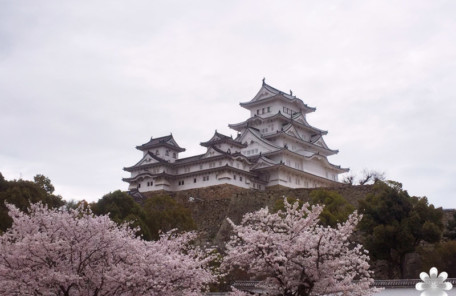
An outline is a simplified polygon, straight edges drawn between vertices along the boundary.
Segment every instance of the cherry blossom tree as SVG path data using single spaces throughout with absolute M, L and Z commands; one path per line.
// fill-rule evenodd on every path
M 356 212 L 349 216 L 348 220 L 334 228 L 319 225 L 318 218 L 324 207 L 318 205 L 311 207 L 307 203 L 300 207 L 298 202 L 291 204 L 284 199 L 285 209 L 276 213 L 270 213 L 267 207 L 256 212 L 245 214 L 239 226 L 228 219 L 233 228 L 234 233 L 227 245 L 227 253 L 223 265 L 229 270 L 237 267 L 243 269 L 256 278 L 265 278 L 259 284 L 266 289 L 269 295 L 297 296 L 310 295 L 320 295 L 342 293 L 342 295 L 366 295 L 376 291 L 369 287 L 373 282 L 369 268 L 367 252 L 362 250 L 362 246 L 351 243 L 349 239 L 356 225 L 361 218 Z
M 148 242 L 135 237 L 134 231 L 125 225 L 118 226 L 106 216 L 94 216 L 89 210 L 51 210 L 40 204 L 35 204 L 30 207 L 30 214 L 25 214 L 12 205 L 7 205 L 14 222 L 11 228 L 0 237 L 0 295 L 82 295 L 91 296 L 114 295 L 200 295 L 206 286 L 215 279 L 208 266 L 212 256 L 208 256 L 200 249 L 192 246 L 191 241 L 195 239 L 195 233 L 187 233 L 180 235 L 172 233 L 163 234 L 158 241 Z

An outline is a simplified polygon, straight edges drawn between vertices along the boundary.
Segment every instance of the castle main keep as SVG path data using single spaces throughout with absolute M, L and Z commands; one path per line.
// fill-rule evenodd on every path
M 129 189 L 144 192 L 160 190 L 177 191 L 223 184 L 231 184 L 239 187 L 263 190 L 270 186 L 279 185 L 292 188 L 310 188 L 338 185 L 338 175 L 349 170 L 330 163 L 328 157 L 339 152 L 329 148 L 322 137 L 328 132 L 312 126 L 306 121 L 306 115 L 317 109 L 307 106 L 302 100 L 291 94 L 287 94 L 267 84 L 263 81 L 261 88 L 252 100 L 239 104 L 250 112 L 250 117 L 245 121 L 229 125 L 230 128 L 238 132 L 237 137 L 233 138 L 217 132 L 208 141 L 199 143 L 208 150 L 203 154 L 179 159 L 179 153 L 185 151 L 171 135 L 151 139 L 146 143 L 135 147 L 143 153 L 140 161 L 132 166 L 123 168 L 132 175 L 122 180 L 129 183 Z

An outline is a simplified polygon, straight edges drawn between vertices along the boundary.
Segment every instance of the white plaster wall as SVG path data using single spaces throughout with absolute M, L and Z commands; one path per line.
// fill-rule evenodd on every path
M 294 104 L 280 101 L 276 101 L 278 102 L 266 102 L 263 104 L 258 105 L 250 108 L 250 116 L 252 117 L 256 115 L 256 116 L 267 117 L 277 114 L 279 111 L 283 114 L 289 116 L 291 115 L 291 112 L 300 112 L 299 108 Z M 268 106 L 270 111 L 268 113 Z
M 324 183 L 302 176 L 298 174 L 294 174 L 291 172 L 281 170 L 276 174 L 272 175 L 268 186 L 280 185 L 285 186 L 291 188 L 305 188 L 324 187 L 325 185 Z
M 326 175 L 327 169 L 324 167 L 322 165 L 319 161 L 314 158 L 315 159 L 304 161 L 303 167 L 304 171 L 326 178 Z
M 235 173 L 228 169 L 224 172 L 213 172 L 209 174 L 204 174 L 196 173 L 195 175 L 182 178 L 177 178 L 170 182 L 170 186 L 164 190 L 177 191 L 205 187 L 224 184 L 229 184 L 244 188 L 250 188 L 250 182 L 247 176 L 243 174 Z M 149 182 L 152 180 L 145 180 L 141 182 L 141 188 L 138 188 L 140 192 L 152 191 L 159 190 L 165 188 L 162 186 L 157 186 L 154 182 L 154 186 L 147 186 L 147 182 Z M 236 179 L 233 177 L 236 176 Z
M 250 156 L 257 155 L 261 153 L 266 153 L 274 150 L 276 149 L 272 147 L 264 144 L 254 136 L 252 135 L 246 135 L 246 136 L 242 142 L 246 142 L 248 146 L 247 147 L 242 149 L 241 152 L 244 155 L 249 157 Z

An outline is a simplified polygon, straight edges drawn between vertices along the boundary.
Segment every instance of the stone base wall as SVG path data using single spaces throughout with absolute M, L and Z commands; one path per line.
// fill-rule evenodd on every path
M 199 230 L 205 232 L 209 241 L 217 245 L 222 246 L 229 237 L 229 226 L 225 218 L 230 218 L 235 224 L 239 223 L 243 215 L 246 213 L 258 210 L 266 206 L 273 207 L 276 201 L 284 197 L 289 197 L 299 199 L 305 201 L 309 201 L 311 191 L 318 189 L 333 190 L 340 194 L 357 208 L 358 200 L 363 198 L 372 191 L 372 185 L 354 186 L 341 185 L 337 187 L 313 188 L 308 188 L 292 189 L 280 186 L 270 187 L 266 190 L 245 189 L 231 185 L 218 185 L 209 187 L 188 190 L 176 192 L 157 191 L 153 192 L 143 193 L 146 198 L 161 195 L 169 195 L 191 210 L 192 216 Z

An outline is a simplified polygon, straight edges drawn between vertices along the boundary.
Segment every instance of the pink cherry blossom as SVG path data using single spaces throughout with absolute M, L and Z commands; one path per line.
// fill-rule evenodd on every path
M 0 295 L 77 295 L 92 296 L 115 295 L 201 295 L 205 287 L 216 279 L 207 266 L 212 257 L 190 243 L 195 237 L 195 233 L 186 233 L 182 235 L 171 233 L 163 234 L 157 242 L 147 242 L 135 237 L 134 230 L 129 229 L 126 225 L 118 226 L 106 216 L 96 216 L 82 209 L 66 211 L 48 209 L 40 204 L 31 205 L 30 214 L 25 214 L 12 205 L 7 205 L 14 221 L 12 227 L 0 237 Z
M 285 210 L 272 214 L 267 207 L 253 213 L 245 214 L 239 226 L 230 221 L 234 233 L 227 245 L 227 254 L 223 266 L 228 270 L 234 267 L 242 268 L 255 277 L 265 279 L 260 283 L 267 291 L 268 295 L 277 295 L 292 296 L 333 294 L 340 293 L 344 295 L 366 295 L 375 292 L 370 286 L 373 282 L 372 273 L 369 269 L 367 252 L 363 250 L 361 245 L 354 244 L 349 239 L 361 217 L 355 211 L 344 224 L 340 224 L 335 228 L 325 227 L 318 224 L 320 213 L 324 207 L 318 205 L 310 207 L 307 203 L 300 207 L 298 203 L 290 204 L 284 199 Z

